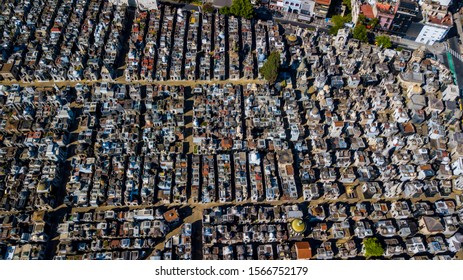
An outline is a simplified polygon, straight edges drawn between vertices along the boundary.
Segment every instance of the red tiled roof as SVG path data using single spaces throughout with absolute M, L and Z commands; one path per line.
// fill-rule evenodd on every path
M 367 4 L 364 4 L 360 6 L 361 12 L 366 18 L 371 19 L 375 18 L 373 11 L 372 6 Z
M 298 259 L 310 259 L 312 256 L 312 251 L 309 242 L 296 242 L 295 245 Z
M 316 3 L 324 5 L 329 5 L 331 4 L 331 0 L 315 0 Z
M 392 14 L 395 12 L 391 11 L 391 7 L 393 7 L 389 4 L 381 3 L 376 3 L 376 6 L 378 10 L 379 11 L 383 13 Z
M 428 22 L 436 24 L 451 26 L 453 25 L 452 17 L 449 15 L 444 16 L 446 17 L 437 17 L 429 16 L 428 18 Z

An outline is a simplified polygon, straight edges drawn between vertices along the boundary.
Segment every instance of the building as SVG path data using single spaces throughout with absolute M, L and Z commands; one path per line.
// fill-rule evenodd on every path
M 315 1 L 311 0 L 302 0 L 301 3 L 300 11 L 298 16 L 298 20 L 307 21 L 311 21 L 311 20 L 314 15 Z
M 282 11 L 283 9 L 284 1 L 282 0 L 270 0 L 269 4 L 269 8 L 276 11 Z
M 271 0 L 269 4 L 269 8 L 278 11 L 294 13 L 298 14 L 301 10 L 302 2 L 306 1 L 308 0 Z M 219 0 L 221 1 L 225 1 L 227 0 Z M 232 0 L 231 2 L 230 0 L 230 6 L 231 4 Z M 216 0 L 214 3 L 217 1 L 220 1 Z
M 158 9 L 157 0 L 110 0 L 109 2 L 114 4 L 117 5 L 123 5 L 123 4 L 135 7 L 137 7 L 141 10 L 156 10 Z
M 452 17 L 450 13 L 446 14 L 438 13 L 434 13 L 426 15 L 425 23 L 418 36 L 415 41 L 421 43 L 432 45 L 437 41 L 440 41 L 444 39 L 449 31 L 453 25 Z
M 296 251 L 297 259 L 311 259 L 312 257 L 312 250 L 310 245 L 309 242 L 305 242 L 299 241 L 301 242 L 296 242 L 294 246 Z
M 299 13 L 301 8 L 302 1 L 300 0 L 284 0 L 283 11 L 293 13 Z
M 5 64 L 0 64 L 0 78 L 7 81 L 15 81 L 19 79 L 18 73 L 17 70 L 18 70 L 16 66 L 12 63 L 7 63 Z
M 379 28 L 383 29 L 384 30 L 389 30 L 393 21 L 395 13 L 396 13 L 398 6 L 399 5 L 393 5 L 386 3 L 376 3 L 373 7 L 373 12 L 375 17 L 378 18 L 379 22 Z
M 451 0 L 432 0 L 432 2 L 438 3 L 443 6 L 449 6 L 454 2 Z
M 307 228 L 306 223 L 302 220 L 298 218 L 295 218 L 290 222 L 288 226 L 290 235 L 290 238 L 296 240 L 300 240 L 303 236 L 303 235 Z
M 315 16 L 316 16 L 320 18 L 326 18 L 331 4 L 331 0 L 315 0 L 314 11 Z
M 444 101 L 449 100 L 456 100 L 457 97 L 458 99 L 459 94 L 459 90 L 458 86 L 454 85 L 448 85 L 446 89 L 443 91 L 442 96 L 443 94 L 443 99 Z
M 419 229 L 422 234 L 429 235 L 434 234 L 441 233 L 444 231 L 444 227 L 442 224 L 441 219 L 437 217 L 428 216 L 424 216 L 419 219 Z
M 410 26 L 412 22 L 416 20 L 419 14 L 420 10 L 417 2 L 415 2 L 408 0 L 401 0 L 398 5 L 391 25 L 389 30 L 393 33 L 400 34 L 405 34 Z
M 360 14 L 361 10 L 361 5 L 362 5 L 360 0 L 351 0 L 351 8 L 352 22 L 356 23 Z
M 155 9 L 156 10 L 158 9 L 157 0 L 135 0 L 139 9 L 144 10 L 151 10 Z

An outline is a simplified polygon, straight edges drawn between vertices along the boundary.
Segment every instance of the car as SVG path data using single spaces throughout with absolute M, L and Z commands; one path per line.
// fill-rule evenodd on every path
M 343 24 L 347 27 L 352 28 L 354 28 L 355 24 L 352 22 L 347 23 Z

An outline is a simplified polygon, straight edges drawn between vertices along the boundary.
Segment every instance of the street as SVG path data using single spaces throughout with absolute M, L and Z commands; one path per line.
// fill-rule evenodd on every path
M 463 89 L 463 62 L 452 55 L 451 54 L 453 62 L 455 70 L 454 69 L 455 72 L 457 83 L 460 89 Z M 451 49 L 460 54 L 460 50 L 457 37 L 454 37 L 448 40 L 449 46 Z M 446 66 L 449 67 L 449 63 L 447 60 Z

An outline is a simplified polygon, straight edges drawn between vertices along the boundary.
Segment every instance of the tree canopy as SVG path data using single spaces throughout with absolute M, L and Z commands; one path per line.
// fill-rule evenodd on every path
M 223 15 L 230 15 L 231 13 L 230 7 L 226 6 L 224 6 L 223 8 L 222 6 L 219 10 L 219 13 Z
M 369 25 L 370 25 L 372 29 L 377 28 L 375 27 L 379 24 L 379 20 L 378 18 L 374 18 L 369 21 Z
M 351 0 L 342 0 L 342 2 L 345 6 L 346 4 L 347 10 L 347 12 L 350 12 L 352 9 L 351 4 Z
M 260 72 L 265 79 L 271 84 L 274 84 L 278 76 L 278 69 L 280 65 L 280 55 L 277 51 L 273 51 L 269 56 L 267 60 L 264 64 L 260 70 Z
M 363 244 L 365 249 L 365 256 L 366 258 L 375 257 L 379 257 L 383 255 L 384 251 L 384 249 L 382 245 L 376 237 L 368 237 L 370 238 L 366 238 L 363 240 Z
M 365 25 L 367 23 L 367 19 L 365 15 L 361 14 L 358 17 L 358 19 L 356 24 L 360 24 Z
M 368 32 L 366 26 L 362 24 L 357 24 L 354 29 L 353 32 L 353 36 L 354 38 L 359 40 L 363 42 L 367 42 L 368 40 Z
M 361 14 L 358 17 L 357 24 L 365 25 L 368 29 L 374 29 L 379 23 L 379 22 L 378 18 L 368 19 L 365 15 Z
M 391 43 L 390 37 L 384 35 L 380 35 L 375 38 L 375 41 L 376 45 L 385 48 L 391 48 L 392 46 L 392 41 Z
M 236 16 L 241 17 L 248 19 L 251 19 L 254 15 L 254 8 L 250 1 L 251 0 L 233 0 L 230 9 L 230 14 L 232 14 Z
M 333 24 L 333 26 L 329 29 L 330 34 L 334 35 L 337 34 L 338 30 L 344 27 L 344 24 L 352 21 L 352 17 L 351 14 L 349 14 L 345 16 L 335 15 L 332 17 L 331 21 Z
M 207 13 L 211 13 L 214 12 L 215 9 L 211 3 L 208 2 L 206 3 L 202 6 L 203 11 Z

